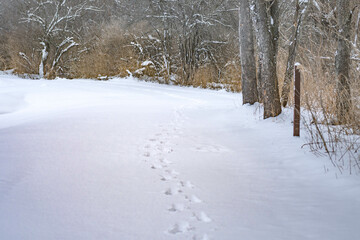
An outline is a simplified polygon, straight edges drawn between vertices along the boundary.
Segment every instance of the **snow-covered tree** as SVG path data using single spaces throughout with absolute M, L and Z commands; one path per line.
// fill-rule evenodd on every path
M 28 3 L 27 8 L 21 20 L 22 23 L 27 23 L 31 26 L 35 26 L 40 27 L 38 39 L 41 50 L 40 52 L 39 75 L 42 79 L 46 74 L 57 71 L 58 64 L 62 60 L 63 56 L 69 52 L 74 47 L 79 45 L 78 39 L 80 29 L 76 25 L 76 21 L 83 17 L 85 12 L 90 11 L 99 11 L 99 9 L 91 5 L 91 1 L 83 0 L 30 0 Z

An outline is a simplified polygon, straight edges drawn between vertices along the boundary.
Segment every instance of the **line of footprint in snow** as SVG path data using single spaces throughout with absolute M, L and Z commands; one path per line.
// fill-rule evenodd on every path
M 179 109 L 174 112 L 175 118 L 168 126 L 159 126 L 163 130 L 153 137 L 148 139 L 148 143 L 144 146 L 144 156 L 147 163 L 149 161 L 151 169 L 159 171 L 159 179 L 168 185 L 163 194 L 168 197 L 174 197 L 180 194 L 182 200 L 178 203 L 173 203 L 167 208 L 168 212 L 175 214 L 181 212 L 188 211 L 191 213 L 191 217 L 181 222 L 177 222 L 164 232 L 167 234 L 174 235 L 190 233 L 193 233 L 192 240 L 209 240 L 207 233 L 200 235 L 196 232 L 197 229 L 190 222 L 197 221 L 206 224 L 212 222 L 212 219 L 203 211 L 196 212 L 192 210 L 192 204 L 201 204 L 202 200 L 195 195 L 188 193 L 188 192 L 197 188 L 189 181 L 182 181 L 178 172 L 170 168 L 171 162 L 167 160 L 165 156 L 173 151 L 170 145 L 170 140 L 181 134 L 180 129 L 181 125 L 184 121 L 181 111 Z

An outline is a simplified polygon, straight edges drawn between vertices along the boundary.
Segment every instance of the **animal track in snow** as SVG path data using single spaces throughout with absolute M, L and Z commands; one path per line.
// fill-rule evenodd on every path
M 162 163 L 167 164 L 171 164 L 172 162 L 167 160 L 167 159 L 161 157 L 160 159 L 159 157 L 159 161 Z
M 174 170 L 166 170 L 165 172 L 173 176 L 176 176 L 180 174 Z
M 204 152 L 219 153 L 230 152 L 231 150 L 223 146 L 211 145 L 200 145 L 192 149 L 193 150 L 199 152 Z
M 170 153 L 174 151 L 171 147 L 167 147 L 163 145 L 158 145 L 156 148 L 158 151 L 166 153 Z
M 202 200 L 197 197 L 198 196 L 192 195 L 190 196 L 185 196 L 185 198 L 189 201 L 193 203 L 202 203 Z
M 161 175 L 161 181 L 170 181 L 176 178 L 176 175 L 175 177 L 170 175 Z
M 173 234 L 183 233 L 191 231 L 195 229 L 194 227 L 189 224 L 189 222 L 180 222 L 182 223 L 178 223 L 171 227 L 169 231 L 168 229 L 168 233 Z
M 164 167 L 162 165 L 156 164 L 152 164 L 151 168 L 154 169 L 161 169 Z
M 171 148 L 164 148 L 163 151 L 167 152 L 165 153 L 169 153 L 173 152 L 173 149 Z
M 185 187 L 193 189 L 195 186 L 189 181 L 187 181 L 183 182 L 185 181 L 180 181 L 180 185 L 183 187 Z
M 193 239 L 191 240 L 209 240 L 209 238 L 207 234 L 202 235 L 204 236 L 196 236 L 198 235 L 193 236 Z
M 176 187 L 170 187 L 172 188 L 168 188 L 165 192 L 165 195 L 175 195 L 182 192 L 182 190 Z
M 173 212 L 179 212 L 184 211 L 185 207 L 183 204 L 172 204 L 172 205 L 168 210 L 168 211 Z
M 207 216 L 204 212 L 200 212 L 199 214 L 193 213 L 193 216 L 199 221 L 207 223 L 212 222 L 212 219 Z
M 159 173 L 160 179 L 163 183 L 165 188 L 162 193 L 164 197 L 166 196 L 169 206 L 165 208 L 169 214 L 173 214 L 178 217 L 174 220 L 183 215 L 187 216 L 183 222 L 177 222 L 168 229 L 163 232 L 166 234 L 171 234 L 173 235 L 182 234 L 193 231 L 190 236 L 186 234 L 187 239 L 200 240 L 210 240 L 206 234 L 202 235 L 205 232 L 197 232 L 195 228 L 189 224 L 197 220 L 199 225 L 212 222 L 212 219 L 204 212 L 197 208 L 197 210 L 192 209 L 193 204 L 203 203 L 201 199 L 191 193 L 196 187 L 189 181 L 181 180 L 181 174 L 168 166 L 177 166 L 167 159 L 168 155 L 174 152 L 174 147 L 176 143 L 173 140 L 181 136 L 182 124 L 185 118 L 181 110 L 174 110 L 173 120 L 167 124 L 160 124 L 158 130 L 154 135 L 149 137 L 143 147 L 143 154 L 146 158 L 150 168 L 156 170 L 154 172 Z M 221 146 L 209 145 L 200 145 L 192 149 L 193 150 L 201 152 L 214 152 L 218 153 L 227 151 L 229 150 Z

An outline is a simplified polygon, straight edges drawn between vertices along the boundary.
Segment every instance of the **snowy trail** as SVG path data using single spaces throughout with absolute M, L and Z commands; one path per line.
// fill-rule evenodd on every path
M 151 239 L 202 240 L 213 239 L 224 240 L 243 239 L 247 240 L 268 239 L 316 240 L 359 239 L 358 218 L 360 211 L 360 184 L 358 176 L 341 176 L 336 180 L 333 169 L 325 175 L 323 168 L 328 162 L 300 149 L 304 139 L 291 138 L 291 113 L 285 113 L 277 119 L 262 121 L 255 108 L 241 106 L 239 94 L 166 86 L 127 79 L 117 79 L 106 82 L 86 80 L 67 80 L 41 81 L 25 80 L 2 74 L 0 78 L 0 239 L 107 239 L 140 240 Z

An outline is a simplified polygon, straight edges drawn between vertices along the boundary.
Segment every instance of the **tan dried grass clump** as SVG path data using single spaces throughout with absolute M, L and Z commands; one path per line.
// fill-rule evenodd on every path
M 115 21 L 104 26 L 98 35 L 94 37 L 95 43 L 91 43 L 92 47 L 86 51 L 76 63 L 75 61 L 72 67 L 74 76 L 74 77 L 81 78 L 97 78 L 100 76 L 118 76 L 123 77 L 128 76 L 128 71 L 135 71 L 138 67 L 137 55 L 134 52 L 133 48 L 130 44 L 131 40 L 131 36 L 126 33 L 122 24 Z

